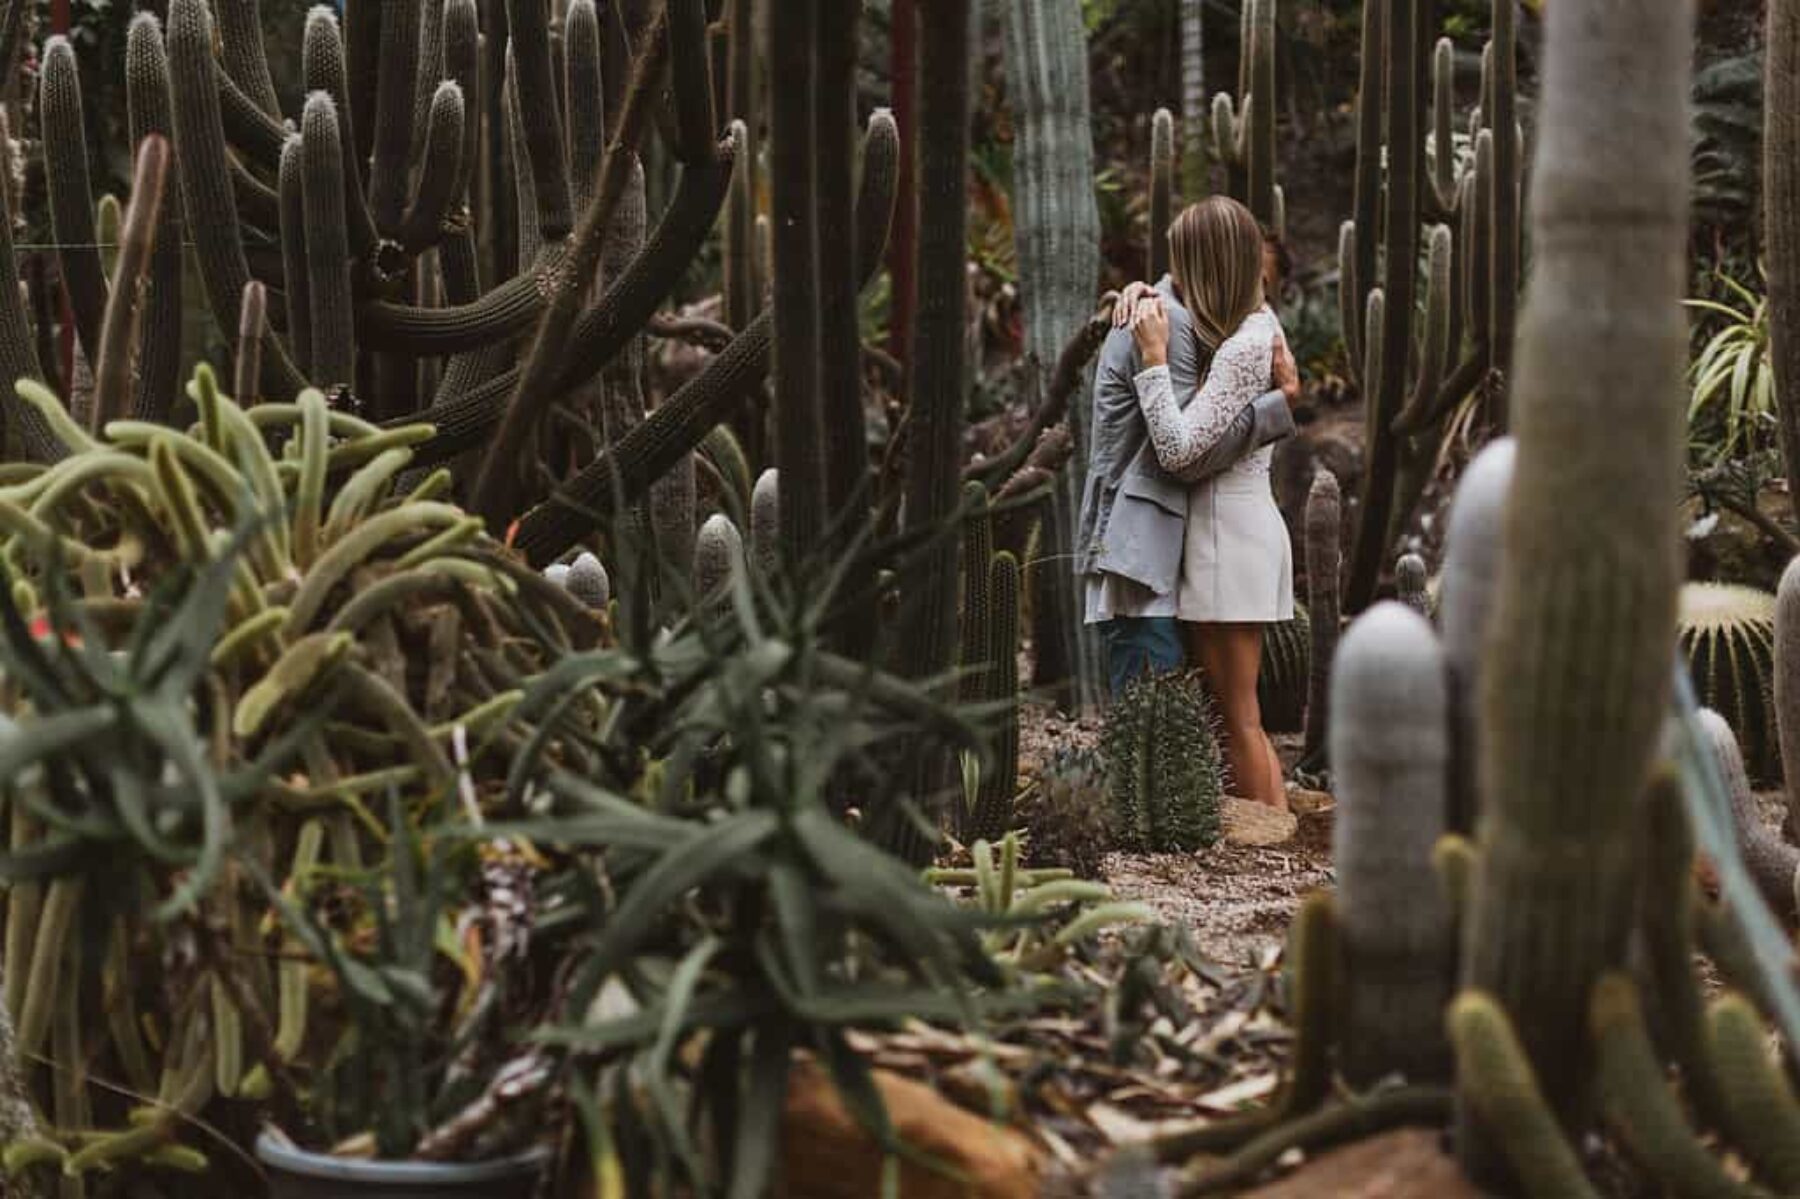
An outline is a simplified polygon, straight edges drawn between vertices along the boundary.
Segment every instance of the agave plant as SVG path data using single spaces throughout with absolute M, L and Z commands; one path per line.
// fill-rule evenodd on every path
M 1691 299 L 1685 302 L 1692 309 L 1713 315 L 1720 323 L 1703 346 L 1690 367 L 1691 388 L 1688 418 L 1690 424 L 1715 411 L 1722 431 L 1711 452 L 1715 462 L 1750 449 L 1773 424 L 1775 416 L 1775 379 L 1769 359 L 1769 331 L 1766 295 L 1759 295 L 1741 282 L 1720 271 L 1717 277 L 1727 300 Z

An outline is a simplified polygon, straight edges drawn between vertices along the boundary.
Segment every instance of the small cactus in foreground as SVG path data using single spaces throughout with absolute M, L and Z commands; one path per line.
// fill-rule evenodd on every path
M 1294 617 L 1288 621 L 1270 624 L 1264 628 L 1261 663 L 1258 678 L 1258 697 L 1264 729 L 1272 733 L 1303 732 L 1311 670 L 1312 633 L 1309 615 L 1303 607 L 1296 607 Z
M 1212 845 L 1221 833 L 1222 765 L 1211 706 L 1198 680 L 1189 674 L 1147 675 L 1131 685 L 1109 710 L 1102 746 L 1113 803 L 1115 834 L 1121 847 L 1151 852 L 1190 851 Z
M 1773 682 L 1775 647 L 1775 596 L 1750 587 L 1713 583 L 1687 583 L 1681 590 L 1677 632 L 1700 703 L 1722 714 L 1737 738 L 1751 782 L 1759 784 L 1777 783 L 1782 775 L 1773 707 Z
M 569 565 L 562 581 L 569 593 L 592 610 L 604 610 L 611 599 L 611 584 L 607 571 L 595 555 L 584 551 Z
M 1022 798 L 1018 823 L 1025 829 L 1028 857 L 1033 866 L 1066 867 L 1082 878 L 1098 878 L 1112 840 L 1112 804 L 1108 794 L 1104 763 L 1095 751 L 1064 746 L 1046 763 Z

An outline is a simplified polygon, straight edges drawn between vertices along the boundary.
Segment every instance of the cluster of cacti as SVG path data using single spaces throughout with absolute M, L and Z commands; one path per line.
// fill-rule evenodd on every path
M 1198 678 L 1183 674 L 1144 675 L 1115 700 L 1107 714 L 1102 745 L 1116 843 L 1122 848 L 1150 852 L 1188 852 L 1212 845 L 1220 835 L 1223 768 L 1212 706 Z
M 1248 0 L 1241 9 L 1238 95 L 1235 101 L 1228 91 L 1214 96 L 1211 116 L 1215 153 L 1227 164 L 1231 194 L 1245 204 L 1265 229 L 1282 236 L 1285 227 L 1284 200 L 1275 176 L 1276 48 L 1276 0 Z
M 1065 342 L 1091 317 L 1100 277 L 1101 220 L 1093 183 L 1095 163 L 1084 11 L 1080 0 L 1005 0 L 1007 90 L 1016 138 L 1014 149 L 1013 228 L 1018 261 L 1028 379 L 1025 392 L 1041 410 L 1052 404 L 1052 378 Z M 1054 482 L 1039 519 L 1037 555 L 1044 565 L 1029 570 L 1033 610 L 1045 616 L 1033 629 L 1039 657 L 1035 685 L 1084 706 L 1098 701 L 1103 689 L 1098 639 L 1079 617 L 1077 580 L 1066 564 L 1072 551 L 1087 464 L 1078 452 Z M 1066 416 L 1075 445 L 1085 445 L 1086 403 L 1069 405 Z
M 1099 877 L 1105 855 L 1113 845 L 1113 804 L 1108 792 L 1105 764 L 1097 752 L 1063 746 L 1039 768 L 1021 797 L 1017 823 L 1026 831 L 1027 856 L 1035 866 L 1066 867 L 1082 878 Z
M 1681 589 L 1678 612 L 1678 636 L 1699 702 L 1723 716 L 1735 733 L 1752 783 L 1767 784 L 1778 782 L 1782 775 L 1774 706 L 1774 680 L 1776 597 L 1751 587 L 1715 583 L 1688 583 Z
M 1484 52 L 1481 95 L 1470 120 L 1475 153 L 1461 164 L 1454 145 L 1454 52 L 1447 38 L 1427 52 L 1432 31 L 1419 22 L 1432 9 L 1409 0 L 1364 5 L 1354 217 L 1341 227 L 1339 247 L 1340 313 L 1350 363 L 1363 394 L 1369 435 L 1363 492 L 1345 592 L 1346 611 L 1357 614 L 1372 602 L 1391 548 L 1430 478 L 1448 416 L 1493 372 L 1509 374 L 1519 270 L 1522 137 L 1516 121 L 1514 0 L 1494 0 L 1491 40 Z M 1432 83 L 1431 164 L 1426 169 L 1423 83 Z M 1418 303 L 1418 265 L 1422 239 L 1427 263 L 1424 303 Z
M 964 516 L 962 521 L 959 671 L 961 675 L 960 699 L 969 706 L 989 708 L 996 732 L 990 756 L 981 773 L 973 803 L 958 822 L 958 833 L 964 840 L 1001 838 L 1012 828 L 1019 771 L 1019 655 L 1021 648 L 1021 574 L 1016 556 L 994 550 L 994 533 L 986 489 L 979 483 L 964 484 Z
M 1307 608 L 1296 606 L 1293 619 L 1267 625 L 1264 629 L 1257 691 L 1263 727 L 1269 733 L 1299 733 L 1305 729 L 1307 700 L 1312 678 L 1312 628 Z

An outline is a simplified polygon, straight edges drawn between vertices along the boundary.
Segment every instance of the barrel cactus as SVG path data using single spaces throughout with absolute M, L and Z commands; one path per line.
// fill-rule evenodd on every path
M 1188 851 L 1213 845 L 1221 830 L 1222 758 L 1215 734 L 1213 709 L 1198 679 L 1189 674 L 1147 675 L 1131 685 L 1109 710 L 1102 748 L 1113 805 L 1115 834 L 1121 847 L 1150 852 Z
M 1782 771 L 1772 703 L 1776 596 L 1753 588 L 1720 583 L 1687 583 L 1681 590 L 1677 633 L 1701 703 L 1723 715 L 1737 738 L 1751 782 L 1764 785 L 1780 781 Z
M 1261 662 L 1258 679 L 1258 697 L 1264 729 L 1272 733 L 1296 733 L 1303 732 L 1311 670 L 1312 635 L 1309 615 L 1305 608 L 1296 606 L 1293 619 L 1267 626 L 1264 631 Z
M 1104 855 L 1112 843 L 1112 805 L 1108 794 L 1105 765 L 1100 755 L 1091 749 L 1059 747 L 1022 796 L 1018 823 L 1026 830 L 1027 857 L 1035 867 L 1066 867 L 1083 879 L 1100 876 Z

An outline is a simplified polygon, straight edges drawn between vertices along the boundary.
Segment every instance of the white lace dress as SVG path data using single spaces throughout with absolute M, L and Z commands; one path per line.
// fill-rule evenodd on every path
M 1286 527 L 1273 498 L 1270 476 L 1272 445 L 1251 453 L 1211 479 L 1195 483 L 1189 493 L 1183 564 L 1176 603 L 1178 619 L 1189 622 L 1262 623 L 1284 621 L 1293 618 L 1292 549 Z M 1137 374 L 1135 382 L 1154 450 L 1163 469 L 1182 478 L 1226 430 L 1237 413 L 1271 388 L 1271 351 L 1281 327 L 1267 306 L 1250 315 L 1217 349 L 1200 392 L 1185 409 L 1178 407 L 1167 367 L 1155 367 Z

